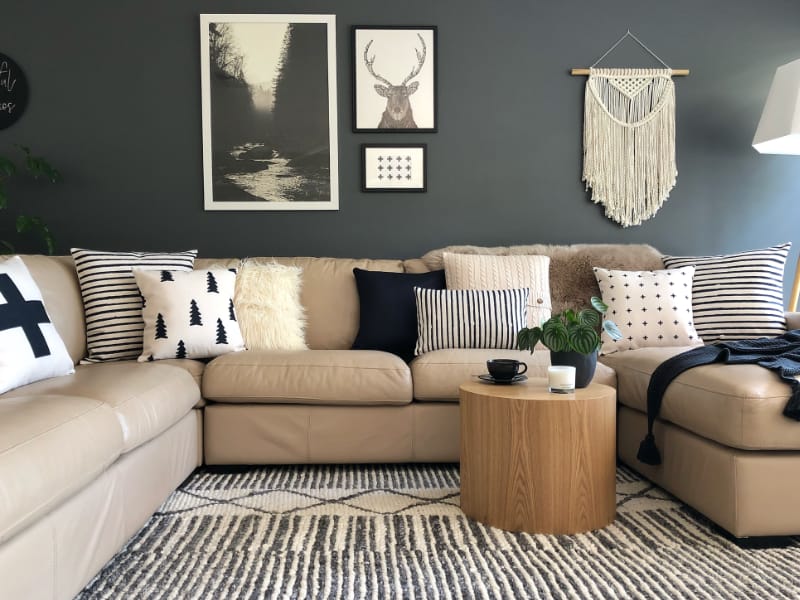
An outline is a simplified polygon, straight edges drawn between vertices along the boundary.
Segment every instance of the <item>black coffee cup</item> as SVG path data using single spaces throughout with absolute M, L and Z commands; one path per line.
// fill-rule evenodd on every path
M 510 359 L 492 359 L 487 361 L 487 368 L 489 373 L 495 380 L 502 381 L 508 381 L 519 375 L 524 374 L 527 370 L 527 364 L 518 360 Z

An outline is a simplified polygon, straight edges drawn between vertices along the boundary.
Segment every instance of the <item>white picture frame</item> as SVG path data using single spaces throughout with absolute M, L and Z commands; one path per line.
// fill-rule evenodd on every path
M 261 211 L 334 210 L 339 209 L 336 53 L 335 15 L 277 14 L 200 14 L 204 210 Z M 313 93 L 307 93 L 310 80 Z

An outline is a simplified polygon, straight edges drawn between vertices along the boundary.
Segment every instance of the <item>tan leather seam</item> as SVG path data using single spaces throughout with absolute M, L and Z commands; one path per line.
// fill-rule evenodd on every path
M 311 431 L 312 411 L 306 408 L 307 412 L 307 416 L 306 439 L 306 461 L 311 461 Z
M 231 370 L 258 367 L 262 370 L 279 370 L 283 371 L 287 368 L 324 368 L 340 370 L 342 369 L 359 370 L 367 370 L 380 371 L 405 375 L 410 371 L 408 369 L 373 367 L 341 365 L 332 364 L 328 363 L 324 364 L 313 364 L 309 363 L 295 364 L 267 365 L 260 363 L 247 364 L 243 363 L 238 363 L 234 364 L 225 364 L 217 366 L 211 365 L 205 371 L 218 369 Z
M 17 519 L 10 525 L 0 530 L 0 539 L 2 539 L 3 535 L 10 531 L 15 531 L 19 526 L 23 522 L 44 508 L 50 506 L 54 499 L 52 495 L 31 508 Z M 73 488 L 68 487 L 62 488 L 61 493 L 63 494 L 65 489 L 69 490 L 69 494 L 63 498 L 58 499 L 61 501 L 92 483 L 109 465 L 113 464 L 120 455 L 118 454 L 111 460 L 103 464 L 101 468 L 95 473 L 93 473 L 88 482 Z M 74 486 L 74 480 L 69 482 Z
M 153 391 L 166 387 L 163 380 L 153 386 L 129 396 L 119 402 L 114 404 L 108 401 L 100 399 L 103 403 L 108 405 L 113 408 L 121 407 L 127 405 L 130 401 L 146 396 L 153 396 Z M 167 392 L 173 391 L 169 389 L 173 386 L 173 381 L 168 381 L 169 387 L 167 387 Z M 187 371 L 180 369 L 190 377 L 193 376 Z M 174 397 L 174 393 L 168 393 L 166 397 Z M 179 367 L 170 367 L 174 369 Z M 159 365 L 162 366 L 170 366 L 168 365 Z
M 415 462 L 417 460 L 415 443 L 417 430 L 417 413 L 416 409 L 412 409 L 411 420 L 411 450 L 410 455 Z
M 242 399 L 242 403 L 254 400 L 260 400 L 260 402 L 254 402 L 254 404 L 285 404 L 289 405 L 296 404 L 300 405 L 309 404 L 325 406 L 372 406 L 395 405 L 400 406 L 412 403 L 413 399 L 405 400 L 371 400 L 368 402 L 357 402 L 343 403 L 340 398 L 323 399 L 318 397 L 314 398 L 294 396 L 281 396 L 277 397 L 260 395 L 256 396 L 236 395 L 230 396 L 206 396 L 206 399 L 216 402 L 221 402 L 231 404 L 239 403 L 229 401 L 233 398 Z M 296 400 L 300 402 L 285 402 L 288 400 Z M 318 404 L 321 402 L 325 404 Z
M 102 403 L 88 409 L 81 413 L 72 417 L 65 421 L 60 422 L 59 424 L 37 434 L 33 437 L 27 439 L 4 450 L 0 451 L 0 457 L 11 451 L 24 446 L 51 432 L 56 430 L 66 424 L 76 420 L 106 405 L 110 409 L 111 407 L 104 403 Z M 86 399 L 93 400 L 90 397 Z

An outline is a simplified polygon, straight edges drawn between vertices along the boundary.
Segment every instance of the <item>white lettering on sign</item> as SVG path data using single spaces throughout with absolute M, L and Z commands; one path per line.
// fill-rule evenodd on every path
M 14 103 L 6 102 L 8 103 L 0 103 L 0 112 L 7 112 L 8 114 L 12 114 L 16 106 Z
M 13 78 L 11 70 L 6 61 L 2 61 L 0 64 L 0 87 L 10 92 L 12 91 L 16 84 L 16 78 Z

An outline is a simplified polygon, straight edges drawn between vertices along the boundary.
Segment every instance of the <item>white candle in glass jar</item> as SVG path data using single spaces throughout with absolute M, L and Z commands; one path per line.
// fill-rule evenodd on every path
M 550 392 L 561 393 L 569 393 L 574 391 L 575 387 L 575 377 L 576 369 L 572 366 L 550 366 L 548 369 L 548 386 Z

